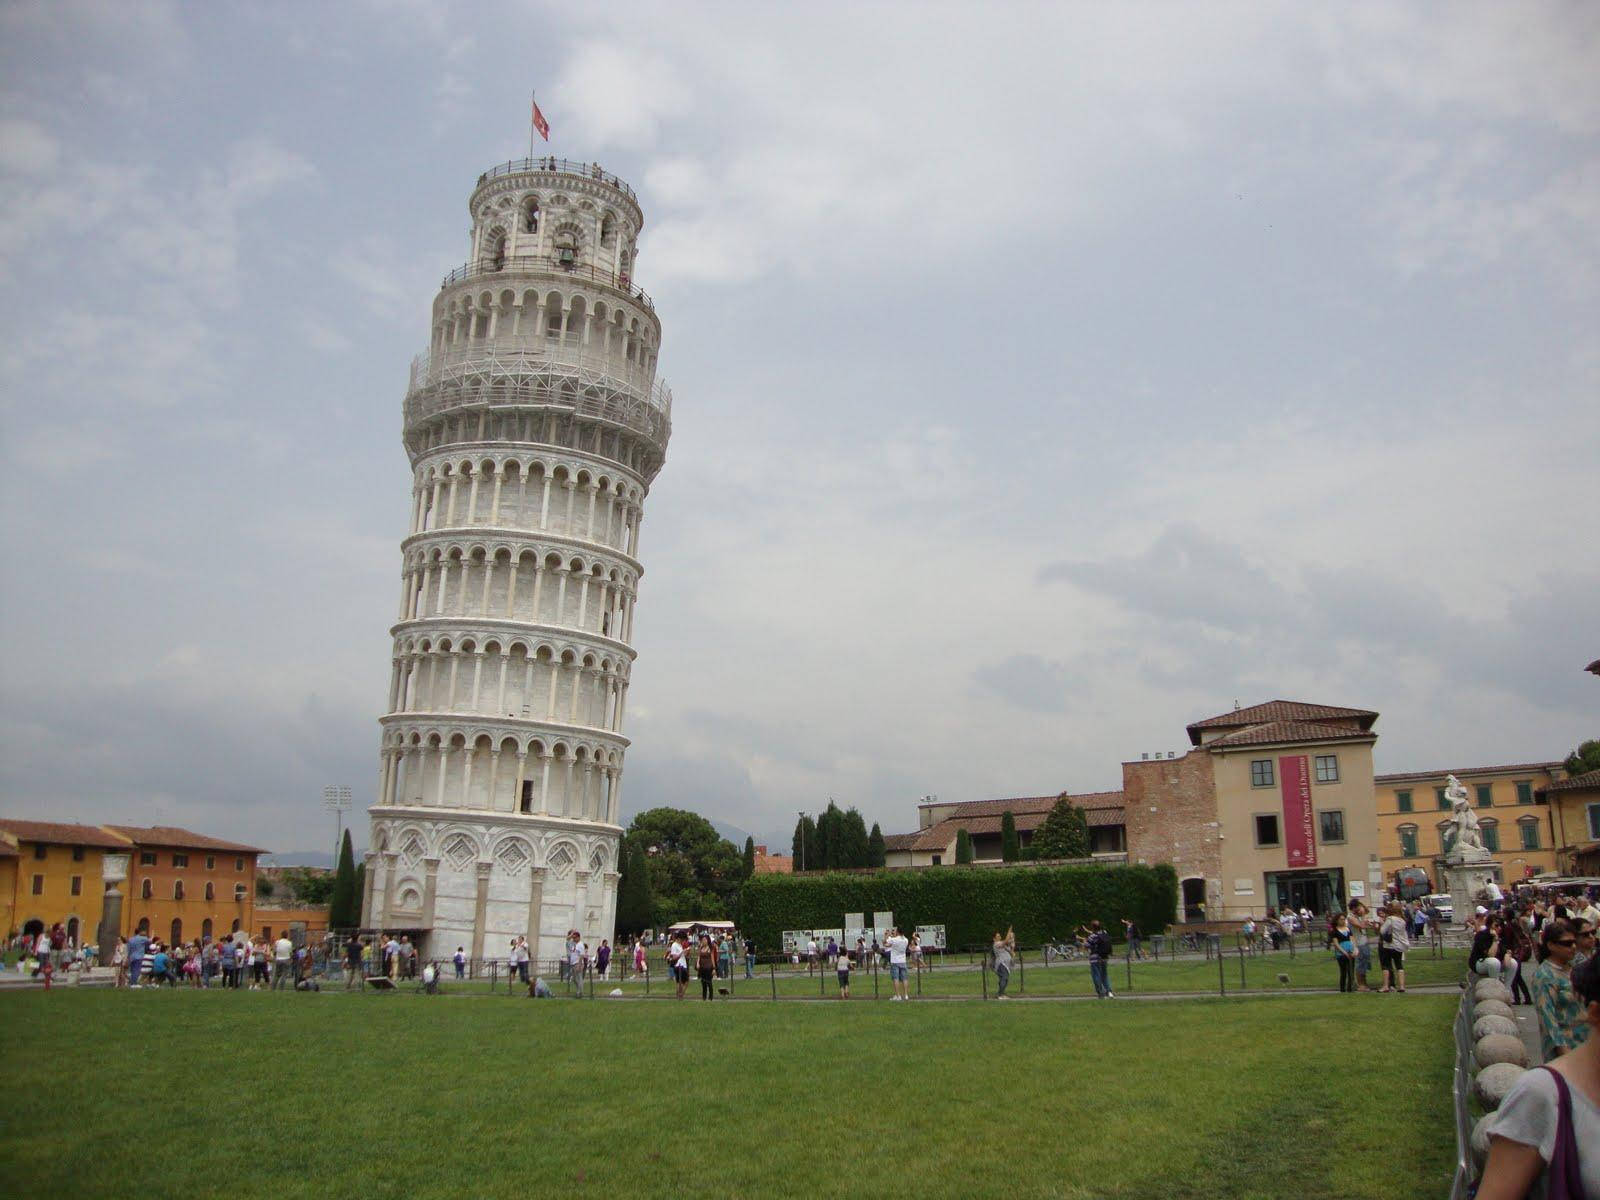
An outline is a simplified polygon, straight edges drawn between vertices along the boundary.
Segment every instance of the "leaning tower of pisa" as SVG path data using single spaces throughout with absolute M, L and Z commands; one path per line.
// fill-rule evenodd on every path
M 526 932 L 538 959 L 557 955 L 570 928 L 594 941 L 613 934 L 618 871 L 620 787 L 627 739 L 623 736 L 644 497 L 663 463 L 670 432 L 670 392 L 655 376 L 661 328 L 650 297 L 632 283 L 643 214 L 632 188 L 598 166 L 542 157 L 506 163 L 480 175 L 470 197 L 469 261 L 446 277 L 433 303 L 430 348 L 413 362 L 404 405 L 404 441 L 413 472 L 410 532 L 405 541 L 388 710 L 383 719 L 378 799 L 372 808 L 363 926 L 419 934 L 426 953 L 503 956 L 511 938 Z

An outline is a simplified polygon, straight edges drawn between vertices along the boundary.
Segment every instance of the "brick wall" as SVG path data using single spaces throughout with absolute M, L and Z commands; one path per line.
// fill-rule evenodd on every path
M 1211 752 L 1198 748 L 1181 758 L 1122 763 L 1127 845 L 1130 864 L 1171 862 L 1180 880 L 1196 875 L 1207 879 L 1207 898 L 1221 879 L 1221 859 L 1217 825 L 1218 814 Z M 1173 919 L 1181 920 L 1181 886 L 1180 909 Z

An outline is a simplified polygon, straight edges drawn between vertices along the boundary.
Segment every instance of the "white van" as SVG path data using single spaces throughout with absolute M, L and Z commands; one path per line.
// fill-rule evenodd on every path
M 1424 908 L 1431 906 L 1438 910 L 1441 921 L 1448 924 L 1453 922 L 1454 918 L 1452 896 L 1448 894 L 1431 894 L 1424 897 L 1421 902 Z

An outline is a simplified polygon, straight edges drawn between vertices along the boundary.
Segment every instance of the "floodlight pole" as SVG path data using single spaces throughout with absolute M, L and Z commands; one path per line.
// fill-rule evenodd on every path
M 329 785 L 323 789 L 324 806 L 334 812 L 336 819 L 336 835 L 334 849 L 334 860 L 336 870 L 342 847 L 342 814 L 352 806 L 352 789 L 346 785 Z

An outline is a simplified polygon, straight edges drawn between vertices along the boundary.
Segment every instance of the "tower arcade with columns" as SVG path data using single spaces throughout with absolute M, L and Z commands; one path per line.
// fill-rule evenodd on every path
M 425 954 L 447 954 L 463 944 L 474 958 L 502 955 L 512 937 L 527 933 L 536 960 L 559 955 L 567 929 L 579 929 L 592 943 L 613 933 L 618 873 L 620 787 L 627 741 L 622 731 L 631 666 L 640 522 L 649 485 L 663 464 L 670 433 L 671 392 L 655 376 L 661 329 L 651 299 L 631 282 L 643 215 L 632 188 L 595 165 L 538 157 L 506 163 L 480 176 L 468 202 L 472 220 L 469 262 L 446 277 L 433 304 L 430 349 L 413 362 L 404 407 L 404 440 L 413 471 L 410 532 L 405 541 L 388 710 L 382 725 L 378 801 L 372 806 L 363 927 L 419 931 Z

